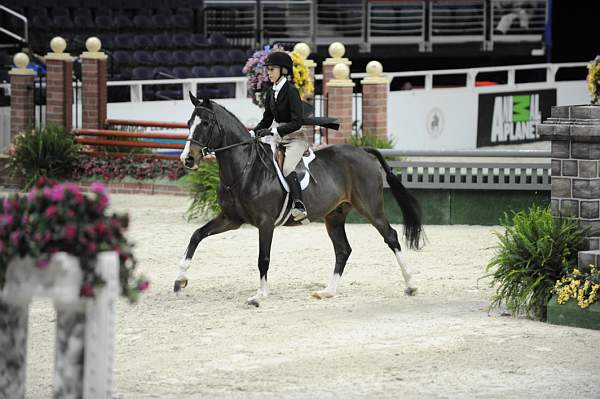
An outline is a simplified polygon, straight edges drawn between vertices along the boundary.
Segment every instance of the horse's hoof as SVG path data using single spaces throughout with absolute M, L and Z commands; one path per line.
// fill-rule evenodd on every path
M 315 291 L 317 292 L 313 292 L 311 295 L 313 298 L 321 300 L 322 299 L 331 298 L 335 295 L 333 293 L 326 291 Z
M 259 307 L 259 302 L 257 300 L 253 299 L 250 299 L 246 301 L 246 305 L 250 306 Z
M 174 284 L 174 292 L 178 292 L 180 291 L 187 286 L 188 282 L 187 278 L 183 280 L 176 280 Z
M 409 296 L 415 296 L 417 292 L 417 288 L 415 287 L 407 287 L 404 291 L 405 294 Z

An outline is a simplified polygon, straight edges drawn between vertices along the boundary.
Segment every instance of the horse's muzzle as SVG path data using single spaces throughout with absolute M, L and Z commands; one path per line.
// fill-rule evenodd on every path
M 195 163 L 194 158 L 194 157 L 190 155 L 190 156 L 187 157 L 184 162 L 184 166 L 187 168 L 193 168 Z

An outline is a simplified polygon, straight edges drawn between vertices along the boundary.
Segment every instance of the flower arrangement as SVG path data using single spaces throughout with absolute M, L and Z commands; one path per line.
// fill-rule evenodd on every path
M 587 65 L 588 71 L 587 80 L 588 88 L 591 98 L 591 104 L 597 104 L 599 100 L 600 96 L 600 56 L 597 56 L 592 62 Z
M 277 44 L 272 47 L 266 46 L 261 50 L 256 51 L 247 61 L 242 72 L 246 74 L 248 81 L 248 97 L 252 99 L 253 103 L 264 109 L 264 102 L 266 93 L 265 88 L 269 87 L 269 79 L 264 65 L 267 57 L 272 51 L 285 51 L 283 47 Z M 303 58 L 296 52 L 291 52 L 290 55 L 294 63 L 293 81 L 299 92 L 302 99 L 313 93 L 314 87 L 309 74 L 308 68 L 305 66 Z
M 102 177 L 105 181 L 117 179 L 123 179 L 127 177 L 138 179 L 154 179 L 167 177 L 170 180 L 176 180 L 185 175 L 185 171 L 181 162 L 176 160 L 167 160 L 151 159 L 141 160 L 131 157 L 119 158 L 83 157 L 76 165 L 72 175 L 73 179 L 78 180 L 85 178 L 93 178 Z
M 304 100 L 314 92 L 314 86 L 312 81 L 310 77 L 309 71 L 304 62 L 304 58 L 296 51 L 292 51 L 290 55 L 293 61 L 294 68 L 293 75 L 293 80 L 295 85 L 298 89 L 301 99 Z
M 50 255 L 61 251 L 69 253 L 79 258 L 83 274 L 83 279 L 80 293 L 81 297 L 92 297 L 96 288 L 105 282 L 94 270 L 94 262 L 97 254 L 102 251 L 117 251 L 120 261 L 119 277 L 122 295 L 134 302 L 142 291 L 148 288 L 149 283 L 144 277 L 134 277 L 136 261 L 131 250 L 132 245 L 124 238 L 124 231 L 128 225 L 128 215 L 108 215 L 105 212 L 109 203 L 109 199 L 104 186 L 96 182 L 92 187 L 93 195 L 89 197 L 82 194 L 78 186 L 73 183 L 60 184 L 42 177 L 35 184 L 31 191 L 25 195 L 15 194 L 0 201 L 0 289 L 4 286 L 6 272 L 10 261 L 17 256 L 23 257 L 28 256 L 37 259 L 37 267 L 43 269 L 48 267 Z
M 588 273 L 582 273 L 579 269 L 574 269 L 571 273 L 557 281 L 554 288 L 555 293 L 558 295 L 557 302 L 563 305 L 571 299 L 576 299 L 579 307 L 583 309 L 587 308 L 599 298 L 597 296 L 600 289 L 600 271 L 592 266 Z

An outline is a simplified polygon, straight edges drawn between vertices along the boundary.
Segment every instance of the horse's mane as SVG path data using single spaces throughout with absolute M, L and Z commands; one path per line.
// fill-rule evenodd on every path
M 221 118 L 221 126 L 232 131 L 236 131 L 236 129 L 245 133 L 247 132 L 247 129 L 243 123 L 231 112 L 223 106 L 213 101 L 210 102 L 213 109 Z

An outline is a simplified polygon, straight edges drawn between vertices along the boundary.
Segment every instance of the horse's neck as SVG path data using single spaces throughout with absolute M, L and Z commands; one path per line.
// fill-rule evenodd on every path
M 252 156 L 251 145 L 242 145 L 216 153 L 217 163 L 218 161 L 221 180 L 227 184 L 231 184 L 239 175 L 243 173 L 244 169 Z M 241 134 L 237 134 L 230 131 L 224 132 L 224 139 L 221 147 L 232 145 L 250 139 L 250 136 L 245 137 Z

